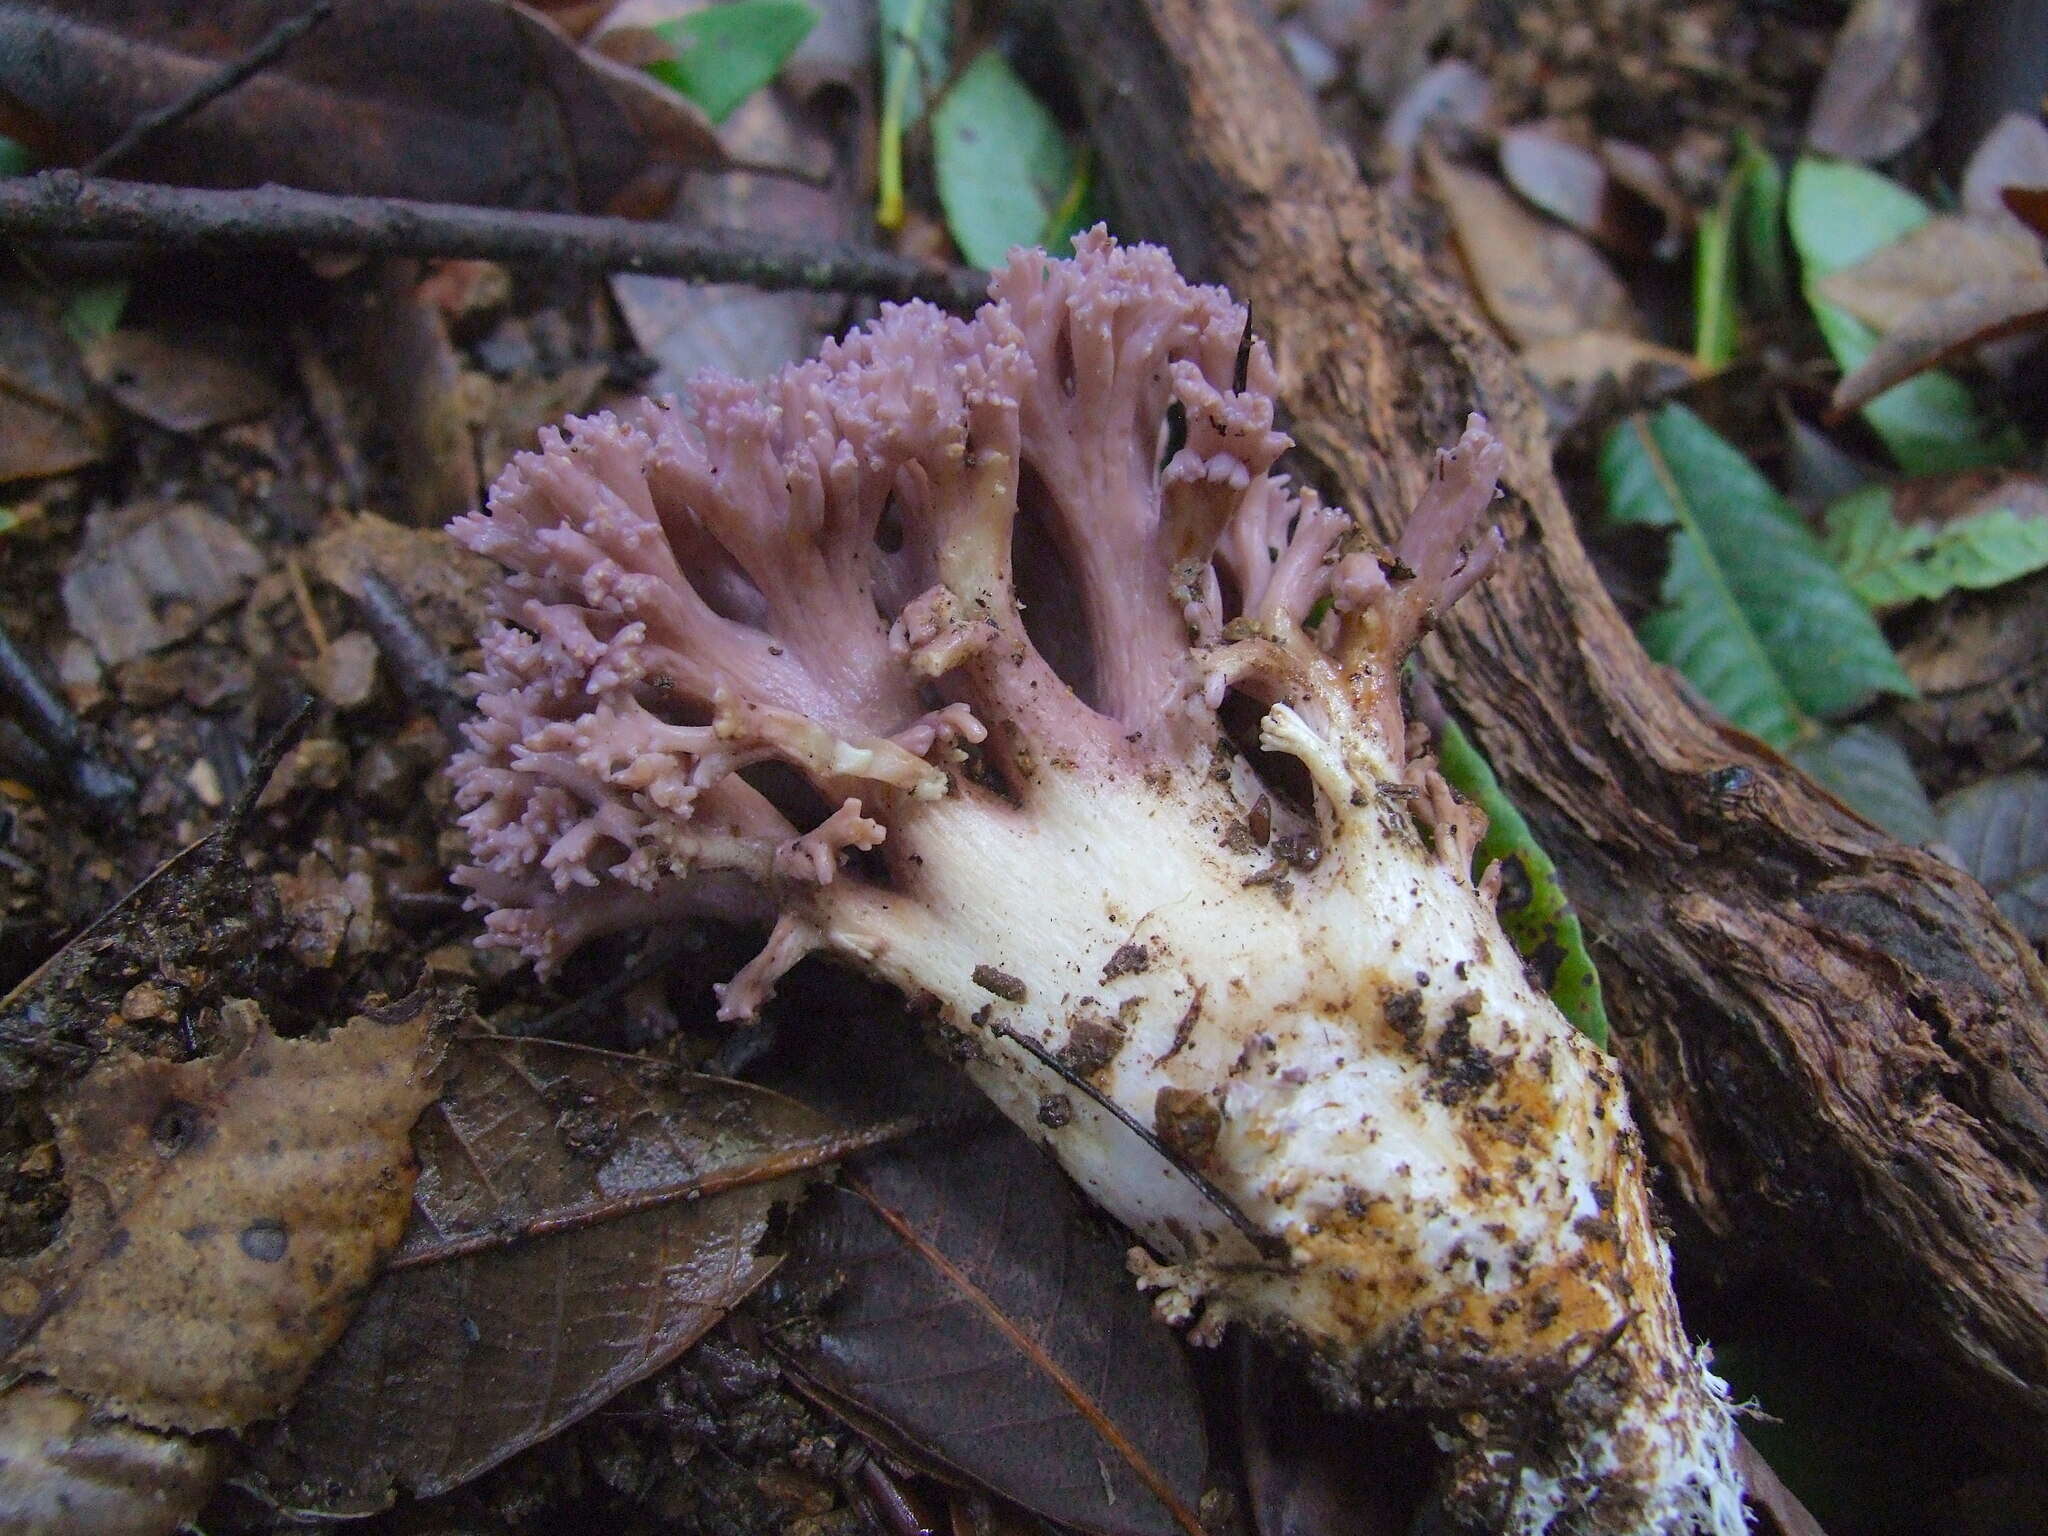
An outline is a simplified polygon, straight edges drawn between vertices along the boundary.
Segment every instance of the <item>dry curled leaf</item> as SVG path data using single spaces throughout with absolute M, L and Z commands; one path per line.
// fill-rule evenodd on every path
M 1658 159 L 1648 151 L 1619 141 L 1606 141 L 1596 148 L 1579 141 L 1563 128 L 1538 122 L 1509 129 L 1499 137 L 1500 168 L 1509 184 L 1531 203 L 1610 250 L 1626 256 L 1668 255 L 1687 215 Z
M 2048 233 L 2027 224 L 2006 206 L 2005 195 L 2009 189 L 2048 188 L 2048 125 L 2033 114 L 2009 113 L 1988 132 L 1971 156 L 1963 176 L 1961 191 L 1962 208 L 1973 218 L 1988 221 L 2017 235 Z
M 776 1260 L 759 1252 L 772 1207 L 796 1198 L 802 1177 L 853 1145 L 810 1110 L 763 1089 L 679 1072 L 658 1063 L 549 1042 L 482 1037 L 459 1041 L 450 1051 L 446 1090 L 416 1134 L 422 1169 L 405 1238 L 353 1324 L 255 1455 L 252 1475 L 268 1495 L 289 1508 L 340 1515 L 381 1509 L 400 1489 L 424 1498 L 448 1490 L 573 1422 L 682 1353 L 773 1270 Z
M 1867 163 L 1887 159 L 1915 141 L 1933 120 L 1939 102 L 1940 82 L 1927 0 L 1859 0 L 1840 33 L 1814 101 L 1807 128 L 1807 143 L 1817 151 Z
M 1896 327 L 1927 303 L 1973 287 L 1991 287 L 2048 276 L 2038 241 L 1972 218 L 1937 214 L 1901 237 L 1880 247 L 1864 260 L 1823 277 L 1815 286 L 1821 298 L 1881 331 Z
M 105 454 L 109 439 L 106 421 L 92 394 L 73 341 L 46 303 L 27 291 L 16 289 L 0 295 L 0 482 L 58 474 L 96 461 Z
M 1736 1453 L 1752 1510 L 1764 1517 L 1758 1529 L 1766 1536 L 1828 1536 L 1821 1525 L 1748 1440 L 1737 1434 Z
M 216 1054 L 181 1063 L 121 1052 L 105 1056 L 49 1106 L 70 1203 L 57 1239 L 35 1256 L 0 1267 L 0 1337 L 9 1370 L 38 1372 L 102 1408 L 148 1426 L 193 1432 L 242 1426 L 281 1411 L 322 1352 L 340 1334 L 362 1289 L 402 1230 L 414 1169 L 408 1137 L 414 1120 L 437 1091 L 440 1024 L 430 997 L 418 996 L 382 1017 L 358 1017 L 321 1039 L 281 1040 L 248 1001 L 223 1009 L 224 1044 Z
M 88 345 L 84 359 L 89 372 L 125 409 L 168 430 L 187 433 L 267 414 L 280 402 L 279 384 L 255 334 L 218 323 L 117 328 Z
M 176 128 L 151 137 L 114 167 L 121 175 L 188 185 L 235 187 L 274 182 L 319 191 L 561 210 L 658 207 L 681 166 L 723 163 L 716 139 L 700 111 L 647 77 L 573 45 L 549 20 L 523 7 L 489 0 L 355 0 L 294 42 L 277 62 Z M 305 0 L 250 0 L 227 6 L 165 6 L 153 0 L 7 0 L 0 4 L 0 102 L 8 106 L 11 130 L 60 164 L 85 162 L 143 115 L 173 102 L 306 8 Z
M 1640 334 L 1641 324 L 1624 287 L 1592 244 L 1577 233 L 1533 214 L 1491 176 L 1458 165 L 1425 139 L 1421 153 L 1430 183 L 1448 212 L 1460 252 L 1483 303 L 1510 340 L 1520 348 L 1593 330 Z
M 1879 340 L 1864 360 L 1839 381 L 1830 400 L 1830 413 L 1843 417 L 1903 381 L 1985 344 L 2048 329 L 2048 275 L 2013 281 L 1966 288 L 1928 301 L 1908 314 Z

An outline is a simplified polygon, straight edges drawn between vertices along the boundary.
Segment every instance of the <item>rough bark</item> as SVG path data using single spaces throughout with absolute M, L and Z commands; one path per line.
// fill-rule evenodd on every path
M 1512 450 L 1501 514 L 1512 547 L 1498 570 L 1428 644 L 1427 660 L 1559 864 L 1595 938 L 1628 1081 L 1671 1195 L 1726 1254 L 1764 1262 L 1841 1296 L 1874 1334 L 1929 1362 L 1976 1404 L 2048 1438 L 2048 975 L 1978 884 L 1934 858 L 1888 840 L 1749 737 L 1703 716 L 1641 651 L 1590 567 L 1552 470 L 1542 410 L 1514 361 L 1456 292 L 1395 229 L 1345 153 L 1329 143 L 1260 20 L 1242 0 L 1066 0 L 1052 7 L 1123 214 L 1119 233 L 1167 242 L 1184 268 L 1247 296 L 1280 366 L 1294 434 L 1325 489 L 1389 535 L 1389 516 L 1414 502 L 1435 445 L 1454 441 L 1466 411 L 1483 409 Z

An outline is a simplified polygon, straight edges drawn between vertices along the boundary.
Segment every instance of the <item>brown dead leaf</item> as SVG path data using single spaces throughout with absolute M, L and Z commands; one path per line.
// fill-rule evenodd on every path
M 884 1006 L 855 1020 L 873 1049 L 850 1057 L 829 1044 L 857 1003 L 842 989 L 808 1005 L 800 981 L 789 989 L 782 1035 L 789 1090 L 849 1121 L 896 1114 L 909 1105 L 942 1122 L 947 1130 L 863 1157 L 842 1187 L 822 1191 L 793 1222 L 788 1277 L 794 1292 L 826 1296 L 814 1322 L 787 1340 L 790 1363 L 821 1398 L 910 1459 L 957 1483 L 981 1486 L 1067 1527 L 1119 1536 L 1183 1536 L 1195 1530 L 1206 1452 L 1202 1414 L 1186 1351 L 1131 1284 L 1123 1261 L 1127 1243 L 1091 1217 L 1070 1184 L 956 1072 L 922 1051 L 900 1017 Z
M 146 328 L 119 328 L 94 341 L 84 353 L 87 371 L 124 409 L 169 430 L 186 434 L 263 415 L 275 408 L 280 398 L 279 383 L 255 335 L 223 325 L 169 325 Z
M 109 442 L 105 415 L 94 400 L 74 342 L 44 301 L 23 289 L 0 291 L 0 482 L 58 474 L 100 460 Z
M 360 313 L 357 350 L 381 416 L 394 444 L 408 515 L 415 523 L 437 525 L 479 503 L 481 482 L 460 360 L 450 340 L 446 314 L 430 295 L 420 295 L 420 268 L 415 261 L 393 259 L 378 263 L 374 296 Z
M 1426 132 L 1437 137 L 1447 148 L 1463 151 L 1490 136 L 1499 123 L 1492 83 L 1468 62 L 1448 57 L 1433 66 L 1404 91 L 1388 112 L 1380 134 L 1380 161 L 1405 190 L 1410 179 L 1418 146 Z
M 410 528 L 365 512 L 325 535 L 310 548 L 310 563 L 320 576 L 359 604 L 364 601 L 364 573 L 373 572 L 402 600 L 406 610 L 441 654 L 459 658 L 475 645 L 496 571 L 488 563 L 456 545 L 441 528 Z
M 1660 399 L 1702 377 L 1702 370 L 1692 356 L 1638 337 L 1599 331 L 1536 342 L 1522 351 L 1521 360 L 1541 388 L 1554 442 L 1593 423 L 1614 420 L 1621 414 Z
M 43 1381 L 19 1382 L 0 1395 L 0 1528 L 14 1536 L 71 1536 L 87 1530 L 97 1536 L 166 1536 L 196 1515 L 217 1482 L 226 1460 L 222 1446 L 177 1435 L 164 1435 L 97 1414 L 88 1403 Z
M 2001 200 L 2006 209 L 2025 226 L 2041 238 L 2048 239 L 2048 185 L 2028 187 L 2008 186 L 2002 190 Z
M 2048 329 L 2048 274 L 2032 278 L 1965 288 L 1921 304 L 1887 331 L 1863 361 L 1839 381 L 1830 400 L 1830 420 L 1838 420 L 1905 380 L 1971 350 L 2005 338 Z
M 1506 129 L 1499 138 L 1500 167 L 1508 184 L 1536 207 L 1589 236 L 1599 228 L 1612 193 L 1610 179 L 1597 154 L 1553 124 L 1529 123 Z
M 1649 389 L 1668 390 L 1703 375 L 1698 362 L 1688 354 L 1632 335 L 1588 331 L 1538 343 L 1523 350 L 1522 362 L 1547 389 L 1565 391 L 1590 388 L 1609 376 L 1624 383 L 1646 379 Z
M 591 361 L 571 364 L 554 373 L 524 369 L 493 380 L 472 372 L 463 379 L 478 414 L 473 426 L 476 457 L 482 482 L 492 483 L 515 454 L 531 450 L 539 429 L 591 410 L 609 371 L 604 362 Z
M 181 503 L 168 508 L 144 504 L 89 516 L 84 539 L 61 580 L 63 601 L 70 627 L 91 644 L 103 663 L 110 666 L 138 657 L 196 632 L 210 617 L 240 599 L 266 566 L 261 554 L 245 536 L 218 516 L 195 504 Z
M 215 1055 L 179 1063 L 121 1052 L 104 1057 L 49 1107 L 71 1204 L 57 1238 L 43 1252 L 0 1268 L 0 1340 L 9 1370 L 39 1372 L 99 1407 L 151 1427 L 198 1431 L 242 1426 L 283 1411 L 305 1375 L 345 1325 L 361 1290 L 402 1231 L 415 1171 L 408 1139 L 413 1121 L 438 1090 L 439 1022 L 431 998 L 420 996 L 379 1017 L 355 1018 L 320 1041 L 279 1039 L 250 1002 L 223 1009 L 224 1047 Z
M 1656 156 L 1641 148 L 1615 140 L 1589 146 L 1560 124 L 1531 123 L 1504 131 L 1499 142 L 1500 165 L 1507 182 L 1530 203 L 1610 250 L 1627 257 L 1673 254 L 1689 214 Z
M 1890 158 L 1915 141 L 1932 122 L 1939 103 L 1940 81 L 1927 0 L 1858 0 L 1838 37 L 1807 122 L 1807 143 L 1813 150 L 1867 163 Z
M 1663 260 L 1672 260 L 1682 253 L 1694 222 L 1693 209 L 1679 189 L 1664 158 L 1641 145 L 1610 137 L 1602 139 L 1599 145 L 1600 158 L 1617 184 L 1641 204 L 1654 233 L 1647 252 Z
M 1484 304 L 1511 341 L 1519 348 L 1592 330 L 1640 334 L 1642 324 L 1624 287 L 1588 239 L 1532 213 L 1492 176 L 1458 165 L 1426 139 L 1420 152 L 1430 183 L 1447 210 L 1465 265 Z
M 256 1445 L 253 1475 L 284 1506 L 338 1515 L 386 1506 L 399 1488 L 423 1497 L 446 1491 L 566 1426 L 681 1354 L 776 1267 L 760 1250 L 772 1207 L 797 1198 L 804 1174 L 875 1138 L 839 1136 L 811 1110 L 760 1088 L 678 1072 L 658 1063 L 550 1042 L 478 1037 L 451 1047 L 445 1093 L 415 1135 L 422 1169 L 405 1238 L 348 1332 L 320 1365 L 283 1422 Z
M 834 297 L 632 274 L 612 276 L 612 290 L 638 347 L 659 365 L 648 386 L 652 393 L 678 392 L 695 374 L 707 368 L 752 379 L 810 355 L 820 335 L 844 312 L 843 303 Z M 729 174 L 692 178 L 672 216 L 679 221 L 811 239 L 848 237 L 854 233 L 860 214 L 852 179 L 824 188 L 785 177 Z M 723 133 L 735 153 L 754 163 L 800 165 L 822 174 L 831 170 L 833 137 L 814 114 L 793 105 L 775 90 L 754 92 L 727 122 Z
M 1761 1531 L 1778 1536 L 1828 1536 L 1822 1526 L 1785 1484 L 1770 1465 L 1746 1438 L 1737 1434 L 1736 1461 L 1746 1488 L 1751 1509 L 1764 1517 Z
M 1825 277 L 1818 286 L 1821 297 L 1881 331 L 1892 329 L 1927 302 L 1973 287 L 1988 287 L 2048 276 L 2039 243 L 1977 220 L 1939 214 L 1896 241 L 1888 243 L 1861 262 Z
M 2006 228 L 2013 234 L 2048 235 L 2048 229 L 2028 225 L 2006 206 L 2004 195 L 2008 189 L 2048 189 L 2048 125 L 2033 114 L 2009 113 L 1996 124 L 1973 152 L 1964 173 L 1961 190 L 1961 203 L 1968 216 Z
M 716 137 L 699 110 L 649 77 L 577 48 L 551 21 L 521 6 L 486 0 L 354 0 L 291 46 L 279 60 L 193 118 L 148 140 L 115 168 L 122 176 L 200 186 L 239 187 L 274 182 L 320 191 L 548 209 L 641 211 L 664 204 L 681 166 L 723 164 Z M 245 0 L 234 5 L 166 6 L 155 0 L 0 0 L 0 97 L 45 159 L 82 164 L 144 114 L 173 102 L 306 7 L 303 0 Z

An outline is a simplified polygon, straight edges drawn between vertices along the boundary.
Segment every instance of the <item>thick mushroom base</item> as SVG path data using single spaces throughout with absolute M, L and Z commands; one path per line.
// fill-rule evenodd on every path
M 1093 1198 L 1146 1241 L 1133 1265 L 1168 1317 L 1211 1339 L 1233 1318 L 1294 1345 L 1338 1399 L 1431 1411 L 1457 1457 L 1445 1503 L 1480 1530 L 1742 1531 L 1726 1391 L 1688 1344 L 1671 1296 L 1666 1249 L 1651 1225 L 1641 1155 L 1616 1072 L 1543 997 L 1472 884 L 1423 840 L 1401 788 L 1321 752 L 1317 774 L 1344 773 L 1338 796 L 1318 790 L 1318 828 L 1260 846 L 1246 829 L 1258 796 L 1244 762 L 1220 747 L 1214 771 L 1173 778 L 1113 761 L 1039 770 L 1021 807 L 971 787 L 906 809 L 890 828 L 891 888 L 827 886 L 812 918 L 828 947 L 898 986 L 941 1024 L 972 1076 L 1011 1119 L 1042 1140 Z

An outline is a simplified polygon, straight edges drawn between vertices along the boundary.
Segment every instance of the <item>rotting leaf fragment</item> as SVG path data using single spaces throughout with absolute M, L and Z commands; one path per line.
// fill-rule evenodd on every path
M 422 994 L 378 1017 L 357 1017 L 320 1040 L 279 1039 L 252 1003 L 231 1004 L 224 1012 L 225 1043 L 218 1054 L 181 1064 L 122 1053 L 104 1058 L 50 1110 L 72 1204 L 58 1237 L 45 1251 L 0 1270 L 11 1302 L 0 1324 L 10 1370 L 39 1372 L 101 1407 L 148 1426 L 192 1431 L 237 1428 L 281 1411 L 315 1362 L 346 1324 L 356 1298 L 402 1230 L 414 1169 L 409 1139 L 413 1121 L 438 1090 L 441 1022 L 432 997 Z
M 473 1037 L 451 1047 L 445 1095 L 421 1122 L 417 1140 L 422 1166 L 411 1223 L 387 1271 L 283 1420 L 258 1443 L 251 1472 L 269 1497 L 294 1510 L 340 1517 L 383 1509 L 400 1489 L 422 1498 L 443 1493 L 565 1427 L 676 1358 L 775 1269 L 776 1257 L 760 1252 L 772 1208 L 795 1200 L 805 1175 L 865 1140 L 840 1135 L 811 1110 L 761 1088 L 674 1071 L 657 1063 L 549 1042 Z

